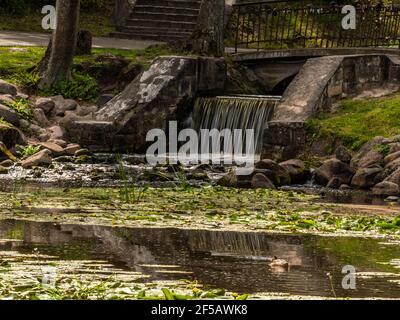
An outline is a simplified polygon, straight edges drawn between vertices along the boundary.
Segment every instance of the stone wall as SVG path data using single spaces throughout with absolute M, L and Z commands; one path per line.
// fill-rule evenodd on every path
M 380 55 L 370 55 L 336 56 L 309 59 L 284 93 L 281 103 L 277 106 L 268 128 L 264 133 L 263 157 L 285 159 L 294 157 L 304 150 L 306 139 L 305 122 L 320 112 L 332 112 L 341 99 L 357 95 L 367 90 L 391 85 L 393 90 L 397 90 L 400 83 L 400 60 L 398 56 Z
M 185 57 L 169 56 L 155 59 L 149 69 L 140 75 L 119 94 L 97 112 L 95 121 L 76 121 L 68 130 L 70 135 L 80 144 L 96 150 L 109 151 L 131 151 L 144 152 L 147 146 L 146 137 L 149 130 L 157 128 L 167 131 L 168 122 L 174 120 L 183 120 L 182 117 L 189 114 L 189 109 L 195 97 L 202 94 L 212 95 L 221 93 L 225 86 L 226 78 L 226 66 L 223 58 L 195 57 Z

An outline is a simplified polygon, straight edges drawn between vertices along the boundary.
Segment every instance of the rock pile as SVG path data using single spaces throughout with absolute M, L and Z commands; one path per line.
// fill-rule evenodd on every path
M 90 120 L 98 109 L 97 105 L 80 105 L 75 100 L 69 99 L 65 99 L 61 96 L 47 97 L 30 97 L 18 91 L 17 87 L 4 81 L 0 80 L 0 142 L 3 146 L 0 149 L 0 173 L 3 174 L 9 172 L 7 168 L 11 166 L 16 156 L 21 155 L 21 150 L 30 146 L 37 152 L 25 155 L 18 163 L 24 168 L 31 168 L 37 166 L 50 165 L 54 157 L 67 156 L 73 156 L 78 157 L 88 153 L 78 145 L 69 141 L 67 128 L 76 121 L 81 120 Z

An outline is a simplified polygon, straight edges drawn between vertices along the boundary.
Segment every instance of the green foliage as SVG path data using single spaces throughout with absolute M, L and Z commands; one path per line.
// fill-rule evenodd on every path
M 18 153 L 18 155 L 22 158 L 26 158 L 31 156 L 35 154 L 40 151 L 41 147 L 39 146 L 27 145 L 29 146 L 18 146 L 20 150 L 16 152 Z
M 364 100 L 345 100 L 335 113 L 330 114 L 326 113 L 318 115 L 317 117 L 308 121 L 306 126 L 309 142 L 312 142 L 320 138 L 325 139 L 333 143 L 339 141 L 352 150 L 357 150 L 364 144 L 376 136 L 384 136 L 388 137 L 400 134 L 400 98 L 400 92 L 384 98 L 372 98 Z M 380 150 L 385 154 L 385 149 Z
M 7 103 L 7 106 L 14 110 L 15 111 L 23 118 L 27 120 L 30 120 L 32 117 L 32 111 L 29 105 L 29 101 L 26 100 L 21 98 L 21 99 L 11 103 Z
M 34 72 L 30 72 L 23 70 L 25 71 L 18 72 L 12 75 L 9 79 L 12 83 L 16 84 L 26 89 L 31 90 L 37 89 L 40 80 L 40 76 L 38 73 Z
M 386 156 L 390 153 L 390 146 L 387 144 L 379 144 L 375 146 L 374 149 L 383 155 Z
M 44 88 L 41 92 L 45 95 L 61 95 L 65 98 L 75 99 L 79 99 L 87 101 L 93 101 L 97 99 L 99 91 L 98 85 L 95 79 L 94 79 L 88 75 L 82 74 L 77 72 L 73 72 L 72 80 L 64 80 L 59 82 L 54 86 L 50 88 Z

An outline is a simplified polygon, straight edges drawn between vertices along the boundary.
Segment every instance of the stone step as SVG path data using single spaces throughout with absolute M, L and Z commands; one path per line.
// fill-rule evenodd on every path
M 140 12 L 134 11 L 132 15 L 131 14 L 132 19 L 133 20 L 137 19 L 142 20 L 154 20 L 158 21 L 181 22 L 196 22 L 198 17 L 198 15 L 187 15 L 181 14 L 167 13 L 169 14 L 164 13 L 144 12 Z M 131 20 L 131 19 L 128 19 L 128 23 Z
M 138 5 L 143 5 L 160 6 L 164 6 L 178 8 L 192 8 L 199 9 L 201 4 L 201 0 L 137 0 L 139 1 L 135 4 Z
M 189 29 L 168 28 L 164 28 L 142 27 L 136 27 L 124 26 L 126 27 L 121 27 L 116 31 L 123 32 L 129 32 L 139 34 L 137 33 L 146 34 L 158 34 L 179 35 L 183 35 L 190 36 L 191 35 L 193 31 Z
M 117 31 L 124 32 L 136 32 L 153 34 L 166 33 L 187 34 L 192 34 L 193 30 L 193 29 L 172 28 L 149 27 L 135 26 L 124 26 L 126 27 L 121 27 L 117 28 Z
M 183 14 L 194 15 L 198 15 L 200 9 L 174 7 L 168 6 L 164 6 L 144 5 L 136 5 L 133 12 L 137 13 L 150 12 L 172 14 Z
M 122 31 L 118 32 L 113 32 L 111 35 L 112 37 L 124 39 L 131 39 L 150 40 L 163 42 L 182 41 L 188 39 L 188 36 L 184 35 L 179 35 L 157 34 L 143 33 L 125 32 Z
M 146 26 L 150 27 L 171 28 L 178 28 L 189 29 L 193 30 L 196 25 L 196 21 L 192 22 L 177 21 L 159 20 L 136 19 L 135 19 L 128 19 L 126 23 L 126 26 Z
M 119 38 L 138 39 L 146 39 L 160 41 L 165 41 L 184 40 L 190 37 L 196 25 L 202 0 L 137 0 L 129 17 L 123 27 L 117 28 L 117 32 L 112 33 L 111 35 Z

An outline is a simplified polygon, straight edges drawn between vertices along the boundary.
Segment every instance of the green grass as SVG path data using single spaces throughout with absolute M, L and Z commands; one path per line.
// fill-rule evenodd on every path
M 313 141 L 320 138 L 335 142 L 340 142 L 352 150 L 357 150 L 364 144 L 376 136 L 390 137 L 395 135 L 400 134 L 400 92 L 383 98 L 372 98 L 365 100 L 345 100 L 335 113 L 331 114 L 322 114 L 307 123 L 309 135 L 309 140 Z
M 22 16 L 11 15 L 6 13 L 0 13 L 0 30 L 30 32 L 49 32 L 51 31 L 44 30 L 41 25 L 44 15 L 41 14 L 39 8 L 38 10 L 34 10 Z M 81 12 L 80 17 L 80 27 L 81 29 L 90 31 L 93 36 L 98 37 L 107 37 L 111 32 L 115 31 L 115 27 L 111 25 L 110 20 L 111 12 L 107 11 L 94 13 Z

